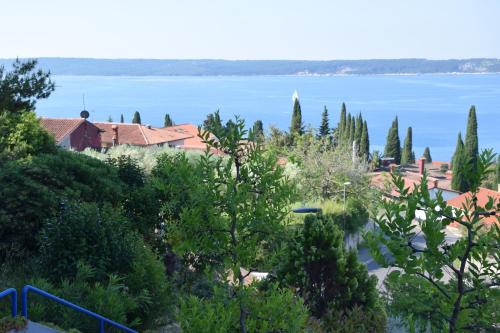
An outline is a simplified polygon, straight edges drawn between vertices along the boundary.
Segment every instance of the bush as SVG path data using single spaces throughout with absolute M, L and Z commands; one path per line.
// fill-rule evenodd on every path
M 378 278 L 368 275 L 366 266 L 358 261 L 356 253 L 352 251 L 347 252 L 344 250 L 343 233 L 334 223 L 331 217 L 322 215 L 308 215 L 305 219 L 303 228 L 297 230 L 294 237 L 288 243 L 278 271 L 278 279 L 282 285 L 297 289 L 310 308 L 314 316 L 321 318 L 329 311 L 346 311 L 356 306 L 360 306 L 367 310 L 375 308 L 379 302 L 376 286 Z
M 0 230 L 1 243 L 0 248 L 0 261 L 10 258 L 20 258 L 36 251 L 38 247 L 37 238 L 44 221 L 55 215 L 61 202 L 65 200 L 92 202 L 107 202 L 113 205 L 117 205 L 121 198 L 122 189 L 124 185 L 119 178 L 115 169 L 98 160 L 77 153 L 60 150 L 55 154 L 43 154 L 27 159 L 7 162 L 0 169 Z
M 304 305 L 302 299 L 296 297 L 291 291 L 278 289 L 276 285 L 271 285 L 268 291 L 259 291 L 252 286 L 243 289 L 245 305 L 248 310 L 246 322 L 248 332 L 303 332 L 308 318 L 308 310 Z M 183 332 L 209 332 L 213 333 L 240 332 L 239 319 L 240 312 L 238 299 L 229 297 L 230 289 L 218 287 L 214 289 L 214 294 L 212 298 L 199 298 L 195 296 L 189 296 L 182 301 L 178 318 Z
M 154 326 L 158 317 L 167 315 L 171 309 L 172 301 L 172 292 L 171 285 L 165 274 L 165 267 L 149 247 L 145 245 L 141 237 L 131 230 L 128 220 L 108 206 L 101 209 L 95 204 L 69 205 L 63 208 L 58 217 L 48 221 L 41 233 L 42 245 L 40 259 L 43 275 L 56 285 L 63 279 L 69 281 L 78 280 L 78 268 L 83 264 L 94 268 L 90 281 L 101 283 L 105 282 L 111 274 L 121 276 L 120 281 L 127 289 L 127 294 L 134 298 L 137 304 L 127 315 L 139 320 L 147 327 Z

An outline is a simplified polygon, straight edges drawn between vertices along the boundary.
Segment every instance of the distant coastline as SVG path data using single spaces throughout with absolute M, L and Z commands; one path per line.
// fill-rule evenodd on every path
M 390 59 L 317 61 L 307 60 L 211 60 L 203 59 L 181 60 L 143 59 L 104 59 L 82 58 L 38 58 L 40 67 L 50 71 L 55 75 L 98 76 L 239 76 L 272 75 L 319 76 L 376 75 L 418 75 L 425 74 L 448 75 L 475 74 L 500 74 L 500 59 L 487 58 L 475 59 L 459 59 L 439 60 L 417 59 Z M 0 65 L 9 66 L 15 59 L 0 59 Z

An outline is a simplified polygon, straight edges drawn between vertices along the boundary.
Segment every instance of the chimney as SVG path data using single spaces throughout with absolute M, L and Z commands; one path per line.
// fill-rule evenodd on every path
M 117 146 L 119 144 L 118 137 L 118 127 L 117 125 L 113 125 L 112 127 L 113 135 L 112 140 L 112 144 L 113 146 Z
M 425 158 L 423 157 L 418 160 L 418 165 L 419 173 L 421 176 L 424 172 L 425 168 Z

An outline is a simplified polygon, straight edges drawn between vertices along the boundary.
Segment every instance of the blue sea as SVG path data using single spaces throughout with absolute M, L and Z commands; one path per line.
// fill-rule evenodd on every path
M 267 129 L 270 124 L 285 129 L 289 128 L 292 108 L 292 94 L 297 90 L 301 103 L 304 122 L 318 128 L 324 105 L 329 109 L 331 127 L 338 123 L 341 103 L 345 102 L 349 112 L 356 114 L 360 112 L 368 122 L 371 149 L 383 150 L 388 129 L 394 117 L 398 116 L 401 142 L 403 142 L 407 127 L 412 125 L 414 150 L 417 156 L 421 155 L 425 146 L 429 146 L 434 160 L 448 161 L 453 153 L 459 130 L 464 136 L 469 107 L 474 104 L 477 110 L 479 143 L 481 148 L 493 148 L 500 153 L 500 74 L 479 75 L 391 75 L 369 76 L 249 76 L 179 77 L 54 76 L 56 90 L 49 99 L 38 102 L 37 111 L 39 115 L 53 117 L 78 117 L 83 107 L 82 95 L 85 95 L 85 108 L 91 112 L 90 120 L 105 121 L 110 115 L 114 121 L 119 121 L 121 113 L 129 122 L 135 110 L 140 112 L 143 124 L 162 126 L 165 113 L 169 113 L 176 123 L 190 123 L 201 124 L 207 114 L 219 109 L 224 121 L 238 114 L 250 124 L 259 118 Z

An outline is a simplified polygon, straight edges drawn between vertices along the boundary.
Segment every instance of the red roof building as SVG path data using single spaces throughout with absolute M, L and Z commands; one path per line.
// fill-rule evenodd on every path
M 166 144 L 173 147 L 176 147 L 178 142 L 191 137 L 191 134 L 174 131 L 169 128 L 152 128 L 154 127 L 139 124 L 125 123 L 96 122 L 94 123 L 101 131 L 101 135 L 102 147 L 110 147 L 116 145 L 125 144 L 137 146 L 161 146 Z
M 66 149 L 73 149 L 79 151 L 89 148 L 100 149 L 101 147 L 101 138 L 99 129 L 95 125 L 83 118 L 47 118 L 41 117 L 40 122 L 41 126 L 45 128 L 49 133 L 53 135 L 58 145 Z
M 500 193 L 496 191 L 480 187 L 477 194 L 477 205 L 481 207 L 485 206 L 489 200 L 490 196 L 494 201 L 494 208 L 498 204 L 500 204 Z M 454 207 L 459 209 L 463 209 L 467 204 L 467 200 L 470 200 L 472 196 L 471 192 L 467 192 L 458 196 L 447 201 L 447 204 Z M 488 216 L 483 219 L 483 222 L 488 225 L 495 223 L 499 223 L 497 216 Z
M 176 147 L 183 149 L 194 150 L 203 150 L 203 151 L 207 149 L 207 144 L 203 142 L 203 141 L 199 136 L 198 127 L 192 124 L 179 124 L 181 125 L 176 125 L 168 127 L 166 129 L 179 133 L 189 136 L 187 137 L 171 143 Z M 209 138 L 216 139 L 216 138 L 212 133 Z

